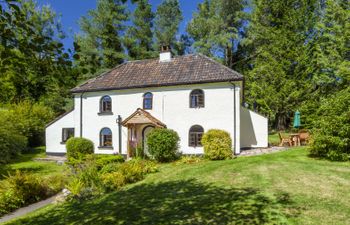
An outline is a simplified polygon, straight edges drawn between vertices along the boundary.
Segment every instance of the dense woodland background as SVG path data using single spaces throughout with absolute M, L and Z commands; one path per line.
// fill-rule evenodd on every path
M 126 0 L 98 0 L 96 9 L 90 11 L 78 21 L 82 32 L 75 34 L 74 49 L 65 49 L 62 42 L 65 35 L 56 13 L 48 6 L 39 7 L 34 0 L 0 0 L 0 144 L 2 148 L 13 148 L 24 149 L 28 144 L 32 146 L 42 144 L 44 125 L 55 116 L 71 108 L 72 104 L 69 90 L 78 84 L 126 61 L 158 57 L 160 44 L 169 44 L 174 54 L 202 53 L 245 75 L 245 100 L 248 107 L 268 117 L 271 129 L 281 130 L 290 128 L 294 111 L 299 110 L 302 116 L 302 127 L 312 129 L 317 149 L 328 149 L 324 154 L 337 149 L 346 154 L 350 154 L 350 91 L 349 87 L 350 75 L 350 0 L 257 0 L 248 1 L 240 0 L 203 0 L 188 25 L 185 33 L 179 33 L 179 24 L 183 18 L 178 0 L 164 0 L 154 13 L 148 0 L 130 0 L 136 6 L 134 11 L 128 11 Z M 6 137 L 16 137 L 6 142 Z

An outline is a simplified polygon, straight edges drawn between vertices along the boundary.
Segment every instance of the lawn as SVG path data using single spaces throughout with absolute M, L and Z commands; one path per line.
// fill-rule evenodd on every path
M 37 224 L 41 225 L 52 224 L 193 224 L 350 224 L 350 191 L 350 163 L 340 163 L 308 158 L 306 148 L 296 148 L 287 151 L 265 155 L 249 157 L 240 157 L 233 160 L 219 161 L 204 161 L 192 164 L 171 163 L 162 165 L 158 173 L 150 174 L 141 182 L 127 186 L 123 189 L 97 199 L 85 201 L 78 203 L 67 203 L 59 205 L 50 205 L 10 224 Z
M 62 173 L 63 171 L 66 167 L 53 162 L 36 161 L 33 159 L 37 158 L 40 158 L 45 157 L 45 148 L 43 147 L 36 147 L 38 148 L 32 149 L 30 153 L 22 154 L 15 160 L 5 166 L 0 166 L 0 181 L 5 178 L 8 173 L 11 173 L 17 170 L 31 172 L 37 174 L 41 176 L 53 175 Z

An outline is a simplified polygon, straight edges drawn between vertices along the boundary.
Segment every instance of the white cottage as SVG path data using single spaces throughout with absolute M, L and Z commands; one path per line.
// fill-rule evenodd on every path
M 201 54 L 195 54 L 173 57 L 169 51 L 165 51 L 160 54 L 160 59 L 153 59 L 127 62 L 82 84 L 72 90 L 74 97 L 74 109 L 61 116 L 46 126 L 46 148 L 47 154 L 62 154 L 66 153 L 65 142 L 70 136 L 83 137 L 92 140 L 95 146 L 95 153 L 102 154 L 118 154 L 129 155 L 131 149 L 141 145 L 147 152 L 147 134 L 156 127 L 165 127 L 175 130 L 180 136 L 180 151 L 184 154 L 202 154 L 201 138 L 203 133 L 210 129 L 221 129 L 229 132 L 233 141 L 234 154 L 240 154 L 240 148 L 268 147 L 268 123 L 266 118 L 242 107 L 243 76 L 236 72 Z

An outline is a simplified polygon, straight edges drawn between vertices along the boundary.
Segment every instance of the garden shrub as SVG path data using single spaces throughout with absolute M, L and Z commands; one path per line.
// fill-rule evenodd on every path
M 87 155 L 93 154 L 94 152 L 94 145 L 92 141 L 84 138 L 77 137 L 73 137 L 68 139 L 66 143 L 67 157 L 68 163 L 73 164 L 73 165 L 78 163 L 85 159 Z
M 311 155 L 325 158 L 336 161 L 346 161 L 350 159 L 350 91 L 350 87 L 345 89 L 328 98 L 323 100 L 317 112 L 317 120 L 313 121 L 312 139 L 310 149 Z
M 102 181 L 106 190 L 110 191 L 118 189 L 126 184 L 126 179 L 123 173 L 118 171 L 117 171 L 115 172 L 114 172 L 102 174 Z
M 121 155 L 95 155 L 97 167 L 100 169 L 105 165 L 107 165 L 113 163 L 121 163 L 125 161 L 124 157 Z
M 76 167 L 71 175 L 71 178 L 66 187 L 71 193 L 70 198 L 73 199 L 80 200 L 93 197 L 102 194 L 104 191 L 104 189 L 96 162 L 93 160 L 88 160 L 79 164 L 79 167 Z
M 54 113 L 52 109 L 39 103 L 34 103 L 30 101 L 26 100 L 17 104 L 13 104 L 8 106 L 9 116 L 9 120 L 12 124 L 15 129 L 19 131 L 19 135 L 20 134 L 28 138 L 28 146 L 33 147 L 43 145 L 45 144 L 44 139 L 45 126 L 49 122 L 55 117 Z
M 213 129 L 206 131 L 203 136 L 201 142 L 204 148 L 204 151 L 205 157 L 211 160 L 221 160 L 226 159 L 232 157 L 232 141 L 229 133 L 223 130 Z
M 62 180 L 56 180 L 58 179 L 62 179 L 63 176 L 58 176 L 46 178 L 42 178 L 37 175 L 31 173 L 25 172 L 17 171 L 13 174 L 8 176 L 1 182 L 0 193 L 0 216 L 21 207 L 41 200 L 53 195 L 57 193 L 61 190 L 62 186 Z M 55 183 L 51 182 L 55 179 Z
M 154 129 L 148 134 L 147 141 L 149 154 L 156 160 L 160 162 L 167 162 L 176 159 L 177 154 L 178 152 L 179 140 L 180 140 L 178 135 L 174 130 L 168 129 Z

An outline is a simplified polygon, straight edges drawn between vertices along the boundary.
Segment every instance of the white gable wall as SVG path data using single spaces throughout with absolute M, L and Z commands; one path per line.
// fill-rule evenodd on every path
M 268 119 L 265 117 L 245 108 L 241 107 L 241 148 L 248 148 L 267 147 L 268 145 Z
M 49 125 L 46 129 L 45 136 L 46 134 L 46 152 L 55 154 L 56 153 L 62 153 L 66 152 L 65 145 L 65 144 L 60 142 L 62 142 L 62 129 L 65 128 L 75 128 L 75 125 L 74 111 L 72 111 L 67 114 L 58 120 Z M 75 129 L 75 136 L 77 136 L 77 130 Z

